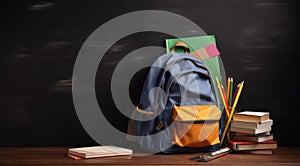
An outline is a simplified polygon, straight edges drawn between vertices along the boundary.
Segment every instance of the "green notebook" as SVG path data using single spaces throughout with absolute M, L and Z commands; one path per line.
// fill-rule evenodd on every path
M 202 36 L 192 37 L 182 38 L 166 39 L 166 45 L 167 53 L 171 52 L 171 50 L 176 43 L 181 41 L 187 44 L 190 50 L 190 52 L 193 52 L 197 50 L 200 50 L 207 46 L 212 45 L 216 46 L 216 40 L 214 35 L 205 35 L 207 36 Z M 221 61 L 220 56 L 213 56 L 215 57 L 210 57 L 203 59 L 202 60 L 204 64 L 206 64 L 213 78 L 214 85 L 216 90 L 218 89 L 216 83 L 215 77 L 216 77 L 224 84 L 225 79 L 222 78 L 226 78 L 224 68 Z M 224 108 L 222 103 L 221 98 L 218 92 L 217 93 L 216 91 L 218 104 L 220 108 Z

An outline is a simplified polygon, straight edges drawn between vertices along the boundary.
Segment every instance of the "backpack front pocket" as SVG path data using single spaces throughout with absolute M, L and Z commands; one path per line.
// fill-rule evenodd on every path
M 173 111 L 172 118 L 173 122 L 171 126 L 172 139 L 172 143 L 179 146 L 184 147 L 200 147 L 214 145 L 220 143 L 219 136 L 219 121 L 221 117 L 221 111 L 217 106 L 213 105 L 197 105 L 195 106 L 174 106 Z

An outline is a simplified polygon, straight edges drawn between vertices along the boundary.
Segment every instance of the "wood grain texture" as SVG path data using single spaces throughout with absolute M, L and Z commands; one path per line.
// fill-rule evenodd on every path
M 274 151 L 274 155 L 266 155 L 244 154 L 229 154 L 208 162 L 200 162 L 190 161 L 187 159 L 195 154 L 184 154 L 162 155 L 141 155 L 135 154 L 130 160 L 126 157 L 100 158 L 94 159 L 90 159 L 74 160 L 66 156 L 66 154 L 68 147 L 7 147 L 5 148 L 0 148 L 0 165 L 300 165 L 300 160 L 299 155 L 300 151 L 300 147 L 280 147 Z

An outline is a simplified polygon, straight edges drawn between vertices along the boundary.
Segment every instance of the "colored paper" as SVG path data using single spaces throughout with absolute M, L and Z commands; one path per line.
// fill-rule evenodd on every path
M 204 47 L 209 57 L 211 58 L 215 56 L 218 56 L 220 53 L 217 48 L 215 44 L 211 44 L 209 45 L 205 47 Z

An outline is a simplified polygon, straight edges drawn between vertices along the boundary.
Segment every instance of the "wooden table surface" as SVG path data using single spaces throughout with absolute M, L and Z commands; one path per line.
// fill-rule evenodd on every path
M 188 158 L 194 154 L 184 154 L 162 155 L 134 155 L 130 160 L 126 157 L 115 157 L 105 158 L 87 159 L 75 160 L 70 158 L 66 156 L 67 149 L 71 147 L 0 147 L 0 165 L 69 165 L 202 165 L 200 164 L 209 165 L 258 165 L 256 166 L 265 165 L 300 165 L 300 147 L 278 147 L 278 149 L 274 150 L 274 154 L 270 155 L 246 154 L 229 154 L 208 162 L 201 162 L 189 161 Z

